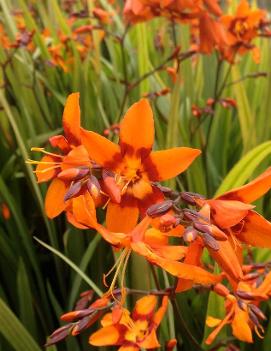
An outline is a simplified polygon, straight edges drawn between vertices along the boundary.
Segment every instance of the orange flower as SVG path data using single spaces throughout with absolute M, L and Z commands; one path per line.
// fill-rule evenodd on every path
M 259 214 L 251 209 L 255 207 L 250 204 L 265 194 L 271 187 L 271 166 L 262 174 L 252 181 L 245 185 L 225 193 L 213 199 L 207 200 L 198 200 L 198 204 L 209 204 L 211 211 L 211 217 L 215 225 L 222 229 L 227 234 L 231 237 L 233 241 L 237 243 L 240 241 L 249 245 L 260 247 L 271 248 L 271 223 L 265 219 Z
M 72 93 L 67 99 L 64 110 L 63 117 L 63 126 L 65 136 L 61 135 L 55 136 L 49 140 L 52 147 L 56 147 L 62 152 L 58 154 L 45 151 L 43 148 L 32 148 L 32 150 L 41 152 L 46 155 L 39 161 L 28 160 L 27 162 L 31 164 L 37 164 L 36 170 L 34 171 L 37 176 L 38 182 L 44 182 L 52 180 L 47 192 L 45 200 L 45 212 L 49 218 L 53 218 L 60 214 L 62 211 L 67 210 L 70 204 L 68 200 L 85 192 L 90 191 L 94 197 L 99 198 L 99 184 L 95 177 L 90 173 L 93 165 L 85 148 L 81 143 L 80 126 L 80 118 L 79 93 Z M 70 212 L 68 212 L 68 218 L 73 222 L 72 217 Z
M 118 232 L 118 231 L 127 232 L 131 230 L 137 222 L 139 214 L 139 209 L 144 214 L 145 210 L 152 204 L 163 199 L 162 193 L 152 182 L 163 181 L 174 177 L 185 170 L 200 153 L 200 150 L 183 147 L 178 147 L 167 150 L 152 152 L 152 147 L 154 140 L 154 122 L 151 108 L 147 100 L 142 99 L 128 110 L 124 118 L 120 124 L 120 136 L 119 145 L 115 144 L 96 133 L 82 129 L 81 131 L 82 141 L 94 161 L 104 168 L 114 173 L 114 179 L 111 179 L 111 183 L 105 184 L 105 192 L 110 195 L 111 200 L 108 205 L 106 217 L 106 222 L 109 229 Z M 116 218 L 121 218 L 121 220 L 116 220 Z
M 225 305 L 226 315 L 224 319 L 220 319 L 209 316 L 207 317 L 206 324 L 210 327 L 215 329 L 208 337 L 205 342 L 209 345 L 214 341 L 218 334 L 225 325 L 230 324 L 231 326 L 233 335 L 241 341 L 252 343 L 253 341 L 252 331 L 255 330 L 256 334 L 261 338 L 264 331 L 259 321 L 267 318 L 257 306 L 258 303 L 256 295 L 253 295 L 253 290 L 249 284 L 241 282 L 234 294 L 231 294 L 227 288 L 221 285 L 222 289 L 216 286 L 214 290 L 225 298 Z
M 246 53 L 247 51 L 252 50 L 253 56 L 256 60 L 256 63 L 259 59 L 259 50 L 252 44 L 252 40 L 258 36 L 262 24 L 266 17 L 266 11 L 258 9 L 254 10 L 251 9 L 247 0 L 241 0 L 235 15 L 226 15 L 221 17 L 221 22 L 224 26 L 228 32 L 231 44 L 222 49 L 222 54 L 225 58 L 231 62 L 233 61 L 235 56 L 237 53 L 242 55 Z
M 215 245 L 211 245 L 207 241 L 207 247 L 210 254 L 220 266 L 224 272 L 228 274 L 229 278 L 236 282 L 243 278 L 243 274 L 241 269 L 242 255 L 242 249 L 240 242 L 253 246 L 271 248 L 271 223 L 265 219 L 259 214 L 251 209 L 254 207 L 250 203 L 254 201 L 266 193 L 271 188 L 271 167 L 261 175 L 251 182 L 241 187 L 228 192 L 214 199 L 206 200 L 195 196 L 195 202 L 202 208 L 199 214 L 203 215 L 203 219 L 199 217 L 197 225 L 206 225 L 214 235 L 214 238 L 219 242 Z M 181 284 L 177 287 L 181 290 Z M 217 233 L 220 236 L 216 238 Z M 200 250 L 199 246 L 196 250 Z
M 161 307 L 155 312 L 158 300 L 157 297 L 153 295 L 149 295 L 142 298 L 137 301 L 132 314 L 127 310 L 123 308 L 120 316 L 115 317 L 114 311 L 105 315 L 101 322 L 102 328 L 90 336 L 89 343 L 94 346 L 120 346 L 119 351 L 137 351 L 141 349 L 151 349 L 160 347 L 156 334 L 157 329 L 161 322 L 166 312 L 168 303 L 168 297 L 163 297 Z
M 175 230 L 164 233 L 154 228 L 150 227 L 151 218 L 147 216 L 134 228 L 128 233 L 112 232 L 107 229 L 97 222 L 94 203 L 90 195 L 77 197 L 73 201 L 73 215 L 76 221 L 86 227 L 94 228 L 102 235 L 104 239 L 112 245 L 123 250 L 121 254 L 116 268 L 116 272 L 109 290 L 111 294 L 115 287 L 115 282 L 122 269 L 121 278 L 122 282 L 125 273 L 125 269 L 130 255 L 132 251 L 144 257 L 153 264 L 157 265 L 171 274 L 184 279 L 189 279 L 195 283 L 204 284 L 214 284 L 220 280 L 220 276 L 216 276 L 199 267 L 194 266 L 184 263 L 178 261 L 185 257 L 187 248 L 183 246 L 173 246 L 168 244 L 168 240 L 169 236 L 175 236 L 177 237 L 182 235 L 182 228 L 179 233 Z

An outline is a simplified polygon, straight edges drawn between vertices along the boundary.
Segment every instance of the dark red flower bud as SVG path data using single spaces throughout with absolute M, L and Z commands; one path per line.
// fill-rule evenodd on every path
M 210 235 L 208 233 L 204 233 L 202 234 L 202 238 L 203 240 L 205 245 L 210 248 L 214 250 L 214 251 L 218 251 L 220 247 L 219 246 L 218 242 Z
M 64 201 L 66 201 L 79 194 L 81 190 L 82 186 L 82 182 L 80 181 L 76 181 L 78 182 L 74 182 L 70 187 L 64 196 Z
M 254 325 L 259 326 L 260 324 L 260 323 L 255 313 L 250 309 L 248 311 L 249 318 L 252 322 Z
M 239 290 L 237 290 L 236 293 L 237 296 L 242 299 L 247 300 L 254 300 L 255 298 L 255 296 L 251 293 L 247 291 Z
M 210 225 L 208 224 L 203 223 L 194 221 L 193 225 L 195 229 L 202 233 L 206 233 L 210 235 L 211 237 L 212 235 L 212 230 Z
M 70 333 L 70 331 L 73 325 L 74 324 L 70 323 L 60 328 L 55 331 L 49 336 L 49 341 L 43 346 L 48 347 L 57 343 L 65 339 Z
M 213 291 L 214 291 L 219 295 L 225 297 L 230 294 L 230 292 L 227 287 L 226 287 L 223 285 L 219 283 L 215 285 L 214 284 Z
M 249 307 L 257 317 L 263 320 L 266 320 L 267 319 L 263 312 L 255 305 L 254 304 L 250 304 L 248 305 Z
M 253 280 L 258 278 L 259 277 L 259 273 L 258 272 L 254 272 L 252 273 L 247 274 L 244 276 L 244 280 L 248 281 L 249 280 Z
M 155 204 L 149 207 L 146 212 L 148 216 L 154 218 L 162 215 L 169 211 L 172 207 L 173 205 L 173 201 L 171 200 L 167 200 L 160 203 Z

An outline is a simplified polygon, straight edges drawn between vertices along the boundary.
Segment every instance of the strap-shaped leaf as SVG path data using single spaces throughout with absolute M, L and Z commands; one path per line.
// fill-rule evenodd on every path
M 0 299 L 0 332 L 4 337 L 16 351 L 26 350 L 29 351 L 41 351 L 41 349 L 35 341 L 24 327 L 19 320 L 2 299 Z

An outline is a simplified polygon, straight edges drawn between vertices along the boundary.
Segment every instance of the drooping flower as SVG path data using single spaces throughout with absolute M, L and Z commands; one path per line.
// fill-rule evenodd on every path
M 119 351 L 138 351 L 141 349 L 152 349 L 160 346 L 156 333 L 159 326 L 166 312 L 168 303 L 168 296 L 163 297 L 161 305 L 156 312 L 156 307 L 159 299 L 154 295 L 150 295 L 142 298 L 137 301 L 134 309 L 131 314 L 127 309 L 123 308 L 120 313 L 114 315 L 114 311 L 105 315 L 101 322 L 102 328 L 90 336 L 89 343 L 94 346 L 119 346 Z
M 239 241 L 252 246 L 259 247 L 271 248 L 271 223 L 262 216 L 253 210 L 254 206 L 250 204 L 262 196 L 271 189 L 271 168 L 268 168 L 266 171 L 252 181 L 245 185 L 227 192 L 213 199 L 205 200 L 199 198 L 196 202 L 200 205 L 207 204 L 210 208 L 212 221 L 228 235 L 237 244 Z
M 168 240 L 170 236 L 180 237 L 182 232 L 175 231 L 164 233 L 150 226 L 152 219 L 147 216 L 136 226 L 129 233 L 114 232 L 110 231 L 106 228 L 97 222 L 94 203 L 90 195 L 77 197 L 73 201 L 73 215 L 76 221 L 86 227 L 96 229 L 103 237 L 107 241 L 114 247 L 122 249 L 118 263 L 116 267 L 116 273 L 109 288 L 109 292 L 114 290 L 117 276 L 121 273 L 122 282 L 129 257 L 132 251 L 145 258 L 151 263 L 160 267 L 171 274 L 180 278 L 188 279 L 199 284 L 214 284 L 222 278 L 210 273 L 203 268 L 184 263 L 179 261 L 185 257 L 187 248 L 179 245 L 170 245 Z
M 214 287 L 214 291 L 225 298 L 225 315 L 224 319 L 216 318 L 209 316 L 207 318 L 206 323 L 210 328 L 215 328 L 207 338 L 205 342 L 209 345 L 213 342 L 223 327 L 228 324 L 231 326 L 233 335 L 241 341 L 250 343 L 253 342 L 253 330 L 261 339 L 264 331 L 260 321 L 267 319 L 258 306 L 260 301 L 262 301 L 264 296 L 259 293 L 262 284 L 266 286 L 263 282 L 258 289 L 254 289 L 248 282 L 240 282 L 238 285 L 236 290 L 232 293 L 223 285 L 219 284 Z M 270 274 L 267 279 L 270 284 Z
M 186 169 L 200 153 L 200 150 L 183 147 L 178 147 L 161 151 L 152 151 L 154 139 L 154 122 L 151 108 L 147 100 L 143 99 L 133 105 L 127 112 L 120 125 L 120 136 L 119 145 L 115 144 L 104 137 L 96 133 L 82 129 L 81 132 L 82 141 L 88 151 L 95 162 L 112 173 L 111 184 L 106 185 L 105 191 L 110 197 L 110 201 L 107 208 L 106 221 L 108 228 L 113 231 L 117 231 L 127 232 L 133 228 L 137 222 L 140 211 L 144 213 L 147 208 L 152 204 L 163 199 L 163 195 L 153 183 L 169 179 L 175 177 Z M 116 220 L 116 218 L 121 218 L 121 220 Z

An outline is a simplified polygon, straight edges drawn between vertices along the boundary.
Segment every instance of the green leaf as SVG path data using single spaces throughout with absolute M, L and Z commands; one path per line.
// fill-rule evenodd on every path
M 92 289 L 100 296 L 103 294 L 102 292 L 90 278 L 76 265 L 68 258 L 60 252 L 54 248 L 47 244 L 42 241 L 36 237 L 33 238 L 43 246 L 52 252 L 60 258 L 70 266 Z
M 218 196 L 227 191 L 236 187 L 243 185 L 249 178 L 261 163 L 264 160 L 271 154 L 271 141 L 268 141 L 261 144 L 250 151 L 236 164 L 224 179 L 217 191 L 215 196 Z
M 20 351 L 24 350 L 31 351 L 41 351 L 41 349 L 35 341 L 24 327 L 19 320 L 10 309 L 2 299 L 0 299 L 0 332 L 4 337 L 16 351 Z

